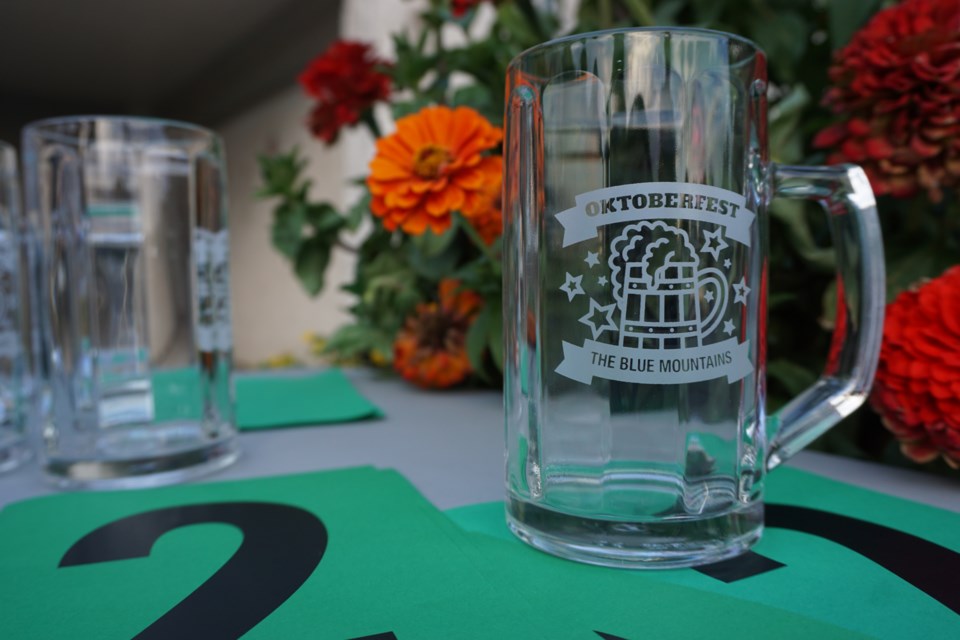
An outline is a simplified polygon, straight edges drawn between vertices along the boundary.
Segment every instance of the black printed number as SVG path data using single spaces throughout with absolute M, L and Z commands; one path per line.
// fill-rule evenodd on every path
M 59 567 L 66 567 L 149 556 L 154 543 L 165 533 L 184 526 L 205 523 L 221 523 L 236 526 L 243 534 L 242 543 L 233 556 L 212 576 L 197 589 L 136 636 L 140 640 L 176 638 L 214 640 L 239 638 L 269 615 L 299 588 L 319 564 L 327 547 L 328 533 L 321 520 L 304 509 L 281 504 L 261 502 L 225 502 L 200 504 L 159 509 L 116 520 L 89 533 L 73 545 L 62 558 Z

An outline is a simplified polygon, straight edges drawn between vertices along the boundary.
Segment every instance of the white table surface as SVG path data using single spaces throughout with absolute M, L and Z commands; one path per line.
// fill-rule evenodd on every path
M 474 390 L 431 392 L 419 390 L 404 382 L 361 370 L 348 372 L 359 390 L 386 413 L 386 418 L 339 425 L 287 428 L 241 433 L 242 456 L 229 468 L 197 481 L 204 482 L 297 473 L 362 465 L 397 469 L 440 509 L 502 499 L 504 494 L 504 456 L 501 399 L 499 392 Z M 801 452 L 787 465 L 865 488 L 960 512 L 960 474 L 954 479 L 868 463 L 815 452 Z M 0 477 L 0 507 L 11 502 L 56 492 L 43 478 L 35 462 Z

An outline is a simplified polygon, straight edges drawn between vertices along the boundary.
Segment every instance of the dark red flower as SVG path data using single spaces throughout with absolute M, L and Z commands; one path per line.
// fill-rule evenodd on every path
M 363 113 L 379 101 L 386 100 L 390 94 L 390 77 L 382 71 L 390 64 L 376 57 L 370 45 L 364 43 L 341 40 L 331 45 L 325 52 L 310 62 L 298 79 L 307 94 L 318 100 L 310 115 L 308 125 L 314 135 L 329 144 L 335 142 L 341 128 L 358 124 Z
M 951 269 L 938 278 L 901 294 L 887 308 L 880 362 L 871 397 L 871 405 L 881 415 L 884 424 L 899 440 L 904 454 L 917 462 L 929 462 L 942 455 L 951 466 L 960 469 L 960 266 Z
M 842 277 L 838 277 L 837 281 L 836 302 L 836 317 L 830 319 L 834 327 L 826 363 L 824 369 L 824 374 L 828 376 L 836 375 L 839 371 L 841 366 L 840 360 L 843 346 L 846 341 L 848 330 L 848 313 L 845 297 L 844 285 Z
M 876 193 L 908 198 L 923 189 L 934 202 L 943 198 L 943 189 L 960 187 L 960 19 L 960 3 L 955 0 L 907 0 L 876 14 L 835 57 L 829 75 L 832 85 L 823 99 L 844 120 L 818 133 L 813 142 L 815 147 L 833 150 L 828 162 L 854 162 L 863 165 Z
M 451 0 L 451 12 L 456 17 L 461 17 L 469 10 L 481 4 L 483 0 Z

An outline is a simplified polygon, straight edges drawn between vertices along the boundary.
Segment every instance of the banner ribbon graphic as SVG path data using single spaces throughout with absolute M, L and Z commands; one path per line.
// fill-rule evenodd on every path
M 746 208 L 746 200 L 741 194 L 708 185 L 672 182 L 652 182 L 613 186 L 584 193 L 575 197 L 576 206 L 558 213 L 555 217 L 564 229 L 563 247 L 597 237 L 599 228 L 606 225 L 656 219 L 681 219 L 712 223 L 724 227 L 726 237 L 746 246 L 751 245 L 751 227 L 757 214 Z
M 679 349 L 652 349 L 630 348 L 588 340 L 580 347 L 565 341 L 563 345 L 564 360 L 556 367 L 556 372 L 568 378 L 588 385 L 594 377 L 617 381 L 645 384 L 680 384 L 710 380 L 725 377 L 730 384 L 753 374 L 754 366 L 750 356 L 750 340 L 738 343 L 736 338 L 732 337 L 724 341 L 699 347 Z

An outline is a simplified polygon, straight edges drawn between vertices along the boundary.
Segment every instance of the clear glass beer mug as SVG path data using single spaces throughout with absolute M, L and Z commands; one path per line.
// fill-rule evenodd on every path
M 516 535 L 539 549 L 577 560 L 610 566 L 669 567 L 709 563 L 742 553 L 762 535 L 764 475 L 858 407 L 869 390 L 879 353 L 884 307 L 884 262 L 874 197 L 863 171 L 857 167 L 797 167 L 772 164 L 767 150 L 765 54 L 750 41 L 723 33 L 692 29 L 633 29 L 573 36 L 536 46 L 512 60 L 507 77 L 504 214 L 505 376 L 507 520 Z M 766 292 L 769 267 L 767 207 L 774 196 L 812 199 L 826 208 L 836 247 L 837 271 L 843 295 L 835 338 L 841 346 L 831 370 L 774 416 L 765 416 Z
M 39 364 L 49 387 L 49 409 L 43 417 L 41 461 L 47 475 L 62 487 L 145 487 L 182 480 L 229 465 L 237 456 L 230 375 L 232 346 L 230 318 L 224 160 L 221 140 L 210 131 L 188 124 L 140 118 L 74 117 L 32 123 L 23 132 L 23 147 L 26 207 L 39 265 L 39 314 L 42 335 Z
M 0 472 L 11 470 L 17 467 L 29 456 L 26 429 L 30 412 L 30 379 L 23 340 L 26 335 L 23 330 L 28 318 L 24 315 L 25 287 L 25 273 L 22 267 L 22 217 L 20 213 L 20 191 L 15 152 L 12 146 L 0 141 Z

